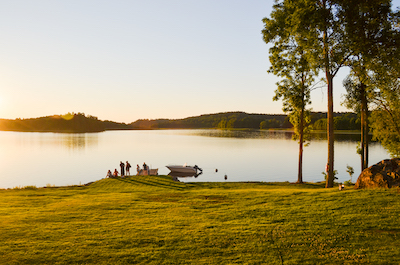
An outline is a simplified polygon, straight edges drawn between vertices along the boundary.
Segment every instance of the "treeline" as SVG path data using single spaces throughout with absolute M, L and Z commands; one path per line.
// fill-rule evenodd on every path
M 287 115 L 281 114 L 251 114 L 243 112 L 226 112 L 224 113 L 209 114 L 181 119 L 167 119 L 145 120 L 141 119 L 129 124 L 113 122 L 114 121 L 103 121 L 94 116 L 89 115 L 87 116 L 83 113 L 70 113 L 63 115 L 58 115 L 27 119 L 18 119 L 12 120 L 4 119 L 0 119 L 0 130 L 5 131 L 46 132 L 99 132 L 109 130 L 124 130 L 147 129 L 210 129 L 212 128 L 225 129 L 289 129 L 293 127 L 289 121 Z M 355 113 L 335 113 L 335 129 L 340 130 L 359 130 L 360 126 L 360 119 Z M 314 112 L 311 117 L 312 130 L 326 130 L 327 124 L 326 113 L 320 112 Z
M 280 114 L 273 115 L 263 114 L 250 114 L 243 112 L 226 112 L 224 113 L 209 114 L 181 119 L 176 119 L 142 120 L 138 120 L 132 123 L 131 126 L 136 129 L 189 129 L 212 128 L 228 129 L 241 128 L 259 129 L 261 121 L 266 121 L 274 119 L 279 127 L 290 128 L 290 123 L 286 121 L 286 115 Z
M 354 113 L 335 113 L 334 118 L 334 129 L 337 130 L 360 130 L 361 125 L 361 121 L 360 116 Z M 326 112 L 324 118 L 320 118 L 313 123 L 312 122 L 311 128 L 314 130 L 326 130 L 327 128 L 327 123 Z
M 223 113 L 209 114 L 181 119 L 168 120 L 170 119 L 144 120 L 138 120 L 130 124 L 133 129 L 198 129 L 202 128 L 237 129 L 249 129 L 292 128 L 292 125 L 289 121 L 287 115 L 281 114 L 250 114 L 243 112 L 227 112 Z M 335 129 L 340 130 L 359 130 L 360 126 L 360 120 L 356 113 L 335 113 Z M 314 130 L 327 130 L 326 120 L 327 114 L 323 112 L 314 112 L 311 116 L 311 123 Z
M 118 123 L 110 121 L 102 121 L 94 116 L 87 116 L 83 113 L 69 113 L 64 115 L 56 115 L 37 118 L 25 119 L 17 119 L 13 120 L 5 119 L 0 119 L 0 130 L 5 131 L 41 132 L 99 132 L 107 130 L 113 130 L 130 129 L 129 125 L 122 123 Z

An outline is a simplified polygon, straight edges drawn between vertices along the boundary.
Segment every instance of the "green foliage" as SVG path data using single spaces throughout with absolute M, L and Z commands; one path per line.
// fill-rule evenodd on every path
M 387 65 L 395 65 L 398 69 L 398 59 L 399 55 L 398 50 L 400 43 L 398 26 L 393 24 L 392 18 L 397 16 L 390 8 L 391 4 L 391 0 L 384 0 L 380 1 L 343 1 L 341 13 L 343 14 L 347 34 L 346 43 L 348 49 L 352 51 L 347 63 L 350 67 L 351 71 L 349 77 L 343 82 L 347 92 L 345 103 L 346 106 L 361 114 L 361 169 L 366 168 L 368 163 L 368 140 L 369 126 L 368 122 L 369 106 L 375 95 L 374 90 L 375 86 L 373 76 L 382 73 L 382 68 L 386 71 L 391 68 Z M 388 57 L 389 53 L 393 55 Z
M 250 129 L 287 128 L 294 128 L 290 121 L 290 117 L 283 114 L 250 114 L 242 112 L 228 112 L 226 113 L 210 114 L 176 120 L 168 120 L 164 119 L 154 120 L 139 120 L 129 125 L 106 120 L 102 121 L 93 116 L 84 116 L 84 114 L 74 114 L 73 119 L 67 119 L 71 114 L 62 115 L 66 119 L 59 119 L 60 116 L 55 116 L 32 119 L 24 119 L 8 120 L 0 119 L 0 130 L 27 131 L 46 131 L 69 132 L 101 131 L 106 130 L 131 129 L 147 129 L 170 128 L 195 129 L 202 128 L 217 128 L 221 120 L 226 120 L 226 128 L 231 129 L 239 129 L 246 128 Z M 310 125 L 322 117 L 326 117 L 326 113 L 318 112 L 312 112 Z M 335 117 L 345 115 L 348 113 L 335 113 Z M 353 120 L 356 115 L 349 113 Z M 321 129 L 325 130 L 326 126 Z M 76 119 L 77 115 L 80 118 Z M 343 129 L 349 129 L 348 127 Z M 57 125 L 59 123 L 62 125 Z
M 283 1 L 274 5 L 274 9 L 271 15 L 271 19 L 267 18 L 263 20 L 265 26 L 262 32 L 266 43 L 271 43 L 274 45 L 269 49 L 270 56 L 271 68 L 268 70 L 283 79 L 277 83 L 277 88 L 275 92 L 274 100 L 282 99 L 284 112 L 289 113 L 289 119 L 294 129 L 295 134 L 294 139 L 299 140 L 303 143 L 309 138 L 309 126 L 311 121 L 310 112 L 306 106 L 311 103 L 310 98 L 310 88 L 317 73 L 317 65 L 314 65 L 315 61 L 311 59 L 305 51 L 305 47 L 301 35 L 297 31 L 298 15 L 301 15 L 301 9 L 300 5 L 294 5 L 289 1 Z
M 391 157 L 400 157 L 400 135 L 398 131 L 397 127 L 400 121 L 400 111 L 392 111 L 389 113 L 383 110 L 377 110 L 372 112 L 371 117 L 372 124 L 371 125 L 373 132 L 373 139 L 379 141 L 386 150 L 387 150 Z
M 352 183 L 352 177 L 354 173 L 354 168 L 348 165 L 347 166 L 346 172 L 350 175 L 350 179 L 348 183 L 347 181 L 347 184 Z M 346 185 L 346 182 L 345 183 Z
M 290 124 L 285 123 L 286 115 L 278 114 L 251 114 L 243 112 L 223 112 L 225 113 L 208 114 L 176 120 L 169 120 L 165 119 L 159 120 L 139 120 L 130 124 L 132 128 L 141 129 L 173 128 L 188 129 L 205 129 L 210 128 L 233 129 L 241 129 L 245 128 L 250 129 L 260 129 L 260 123 L 266 120 L 274 120 L 274 128 L 291 128 Z
M 27 119 L 5 120 L 0 120 L 0 130 L 11 131 L 22 131 L 53 132 L 100 132 L 109 129 L 130 129 L 125 123 L 118 123 L 107 121 L 101 121 L 96 117 L 91 115 L 87 116 L 83 113 L 69 113 L 64 115 L 57 115 L 37 118 Z
M 356 147 L 356 152 L 359 156 L 360 155 L 362 154 L 361 143 L 362 142 L 358 141 Z
M 15 190 L 23 190 L 21 189 L 30 190 L 36 190 L 37 188 L 37 187 L 33 185 L 31 185 L 22 187 L 18 186 L 13 188 Z
M 292 124 L 294 128 L 294 131 L 293 140 L 300 140 L 300 134 L 303 134 L 303 142 L 307 142 L 311 139 L 310 128 L 310 122 L 311 120 L 310 115 L 310 111 L 304 110 L 303 114 L 304 118 L 299 117 L 302 115 L 301 112 L 294 112 L 290 113 L 289 117 Z M 302 129 L 300 128 L 301 120 L 303 119 L 303 125 Z M 302 132 L 300 131 L 303 130 Z
M 348 165 L 347 166 L 347 170 L 346 171 L 350 176 L 351 178 L 354 173 L 354 168 Z
M 338 174 L 338 171 L 336 170 L 333 171 L 334 180 L 335 180 L 339 179 L 335 176 Z M 325 181 L 327 178 L 327 173 L 325 172 L 320 172 L 323 174 Z
M 334 129 L 337 130 L 360 130 L 361 122 L 360 124 L 360 119 L 356 114 L 352 113 L 343 113 L 341 114 L 335 114 L 334 121 Z M 315 130 L 326 130 L 327 128 L 327 118 L 323 118 L 316 121 L 312 124 L 312 129 Z
M 371 126 L 373 133 L 373 139 L 380 141 L 383 147 L 390 153 L 391 157 L 400 157 L 400 83 L 398 77 L 378 81 L 379 92 L 376 95 L 376 101 L 375 99 L 376 109 L 371 114 Z
M 272 119 L 265 120 L 260 123 L 260 129 L 278 128 L 280 128 L 281 124 L 279 121 L 274 118 Z
M 347 77 L 346 77 L 344 81 L 343 80 L 343 85 L 345 88 L 347 93 L 344 95 L 344 99 L 342 103 L 345 107 L 355 112 L 356 113 L 360 113 L 361 111 L 361 103 L 363 91 L 361 90 L 365 89 L 357 78 L 351 75 Z M 374 96 L 370 93 L 366 93 L 367 98 L 368 97 L 372 97 Z
M 168 176 L 144 177 L 137 176 L 124 179 L 104 179 L 83 187 L 40 188 L 36 190 L 0 190 L 1 233 L 0 255 L 3 263 L 10 264 L 222 264 L 282 264 L 327 264 L 375 264 L 398 264 L 400 259 L 398 218 L 400 214 L 400 193 L 396 190 L 358 190 L 346 189 L 340 192 L 336 189 L 325 189 L 322 183 L 308 183 L 301 185 L 281 183 L 182 183 L 173 181 Z
M 271 56 L 270 58 L 271 62 L 276 62 L 274 68 L 287 75 L 288 71 L 286 66 L 293 66 L 293 62 L 297 62 L 293 70 L 297 74 L 295 80 L 302 80 L 302 84 L 307 87 L 308 78 L 299 77 L 303 73 L 310 72 L 310 77 L 317 75 L 312 73 L 322 69 L 325 73 L 327 87 L 328 103 L 328 155 L 328 162 L 330 166 L 328 172 L 329 176 L 327 182 L 327 187 L 332 187 L 333 183 L 334 156 L 333 103 L 333 79 L 339 70 L 346 62 L 352 51 L 346 46 L 347 35 L 350 34 L 346 30 L 345 16 L 342 15 L 344 3 L 341 1 L 318 1 L 308 0 L 300 1 L 284 0 L 282 1 L 276 1 L 271 15 L 271 19 L 267 18 L 263 19 L 265 26 L 263 31 L 264 41 L 268 43 L 274 42 L 274 47 L 270 49 Z M 298 97 L 302 99 L 307 99 L 307 97 Z
M 350 186 L 353 185 L 352 181 L 350 180 L 346 181 L 344 181 L 344 185 L 346 186 Z
M 312 126 L 313 129 L 316 130 L 326 130 L 327 128 L 327 119 L 325 118 L 321 119 L 320 119 L 315 122 Z
M 360 118 L 358 117 L 353 113 L 346 113 L 343 115 L 334 117 L 334 125 L 336 130 L 359 130 L 361 125 Z
M 228 129 L 232 129 L 235 128 L 236 117 L 235 119 L 235 117 L 230 119 L 229 119 L 226 125 L 227 130 Z
M 221 129 L 225 129 L 226 127 L 227 122 L 226 118 L 225 118 L 221 119 L 221 120 L 218 124 L 218 128 Z

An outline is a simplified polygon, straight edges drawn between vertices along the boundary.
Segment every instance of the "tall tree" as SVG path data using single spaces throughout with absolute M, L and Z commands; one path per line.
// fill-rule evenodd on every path
M 287 77 L 278 84 L 278 86 L 274 100 L 278 100 L 282 98 L 284 107 L 283 110 L 289 114 L 290 122 L 293 124 L 295 133 L 293 139 L 298 140 L 299 144 L 298 175 L 297 183 L 303 183 L 303 150 L 304 144 L 309 138 L 309 128 L 311 119 L 310 116 L 310 110 L 306 109 L 306 105 L 310 103 L 310 86 L 312 81 L 312 77 L 306 69 L 300 72 L 293 72 L 293 75 Z
M 352 55 L 348 61 L 351 71 L 351 75 L 345 80 L 344 84 L 348 93 L 346 98 L 347 106 L 351 108 L 351 103 L 356 104 L 352 107 L 360 111 L 361 117 L 361 170 L 368 168 L 368 135 L 369 131 L 368 118 L 368 101 L 369 103 L 368 95 L 371 95 L 372 88 L 371 79 L 371 75 L 376 69 L 381 67 L 382 61 L 380 57 L 386 58 L 388 53 L 393 49 L 393 32 L 392 21 L 393 15 L 391 9 L 391 0 L 360 0 L 354 1 L 342 0 L 341 5 L 342 6 L 341 13 L 343 17 L 346 33 L 346 44 Z
M 361 159 L 361 171 L 368 167 L 368 150 L 369 140 L 368 136 L 369 130 L 368 118 L 369 114 L 369 110 L 368 106 L 370 101 L 370 97 L 371 93 L 365 83 L 358 78 L 359 76 L 350 75 L 342 82 L 347 92 L 345 99 L 343 103 L 348 109 L 351 109 L 355 112 L 360 114 L 361 118 L 361 136 L 360 147 L 359 151 Z
M 371 125 L 374 138 L 380 141 L 384 148 L 389 152 L 392 157 L 400 157 L 400 12 L 398 11 L 392 14 L 390 19 L 391 23 L 391 31 L 386 35 L 387 41 L 384 52 L 380 52 L 375 62 L 379 67 L 374 68 L 374 74 L 372 82 L 375 86 L 373 101 L 375 108 L 371 115 Z
M 264 18 L 265 27 L 263 31 L 264 41 L 267 43 L 274 43 L 274 45 L 270 50 L 270 57 L 271 67 L 268 71 L 284 79 L 277 83 L 278 88 L 276 90 L 274 100 L 283 99 L 283 111 L 289 114 L 290 121 L 294 127 L 294 139 L 299 141 L 298 179 L 296 183 L 303 183 L 303 172 L 302 168 L 303 164 L 303 150 L 304 144 L 308 138 L 308 134 L 310 122 L 310 111 L 305 108 L 310 102 L 310 87 L 316 74 L 316 67 L 312 65 L 307 59 L 302 47 L 299 44 L 297 39 L 302 37 L 294 32 L 289 34 L 289 29 L 294 26 L 290 24 L 296 23 L 295 17 L 286 17 L 283 9 L 279 6 L 275 6 L 275 11 L 273 14 L 274 19 Z
M 326 187 L 333 187 L 334 175 L 334 133 L 333 100 L 333 80 L 339 70 L 345 63 L 350 55 L 344 44 L 345 34 L 343 17 L 339 16 L 341 7 L 336 1 L 324 0 L 315 0 L 317 1 L 312 1 L 315 15 L 312 16 L 313 19 L 309 20 L 308 29 L 315 25 L 314 29 L 309 31 L 305 31 L 307 38 L 311 40 L 312 45 L 307 51 L 311 53 L 317 53 L 319 60 L 324 71 L 327 85 L 328 105 L 327 117 L 328 159 L 328 169 L 326 183 Z
M 275 68 L 276 65 L 282 65 L 282 63 L 276 63 L 277 61 L 273 58 L 280 60 L 278 61 L 284 60 L 284 57 L 276 56 L 276 53 L 275 56 L 271 56 L 271 62 L 272 64 L 271 71 L 284 78 L 278 85 L 274 99 L 275 100 L 283 99 L 283 111 L 289 113 L 290 122 L 293 124 L 295 133 L 293 139 L 299 141 L 298 177 L 297 183 L 303 183 L 303 151 L 304 143 L 309 140 L 310 112 L 306 107 L 310 102 L 310 88 L 312 84 L 315 73 L 310 69 L 309 64 L 305 58 L 301 56 L 299 57 L 293 56 L 284 62 L 285 66 L 284 68 Z
M 284 42 L 290 36 L 295 36 L 298 45 L 303 49 L 304 56 L 311 65 L 316 66 L 324 71 L 327 85 L 328 103 L 328 120 L 327 124 L 328 148 L 328 175 L 326 183 L 326 187 L 333 187 L 334 173 L 334 134 L 333 99 L 333 80 L 339 70 L 344 64 L 349 57 L 350 53 L 346 48 L 344 42 L 346 33 L 343 18 L 340 14 L 341 9 L 340 2 L 333 0 L 283 0 L 281 1 L 275 1 L 274 9 L 271 15 L 271 19 L 264 19 L 264 23 L 273 20 L 276 28 L 272 32 L 277 35 L 275 38 L 277 43 Z M 263 30 L 265 40 L 268 41 L 269 38 L 265 38 L 267 28 Z M 289 20 L 290 23 L 284 22 Z

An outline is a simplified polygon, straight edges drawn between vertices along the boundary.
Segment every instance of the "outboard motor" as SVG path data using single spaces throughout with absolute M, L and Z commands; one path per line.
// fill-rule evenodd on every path
M 196 165 L 194 167 L 195 169 L 200 171 L 202 174 L 202 169 L 200 168 Z

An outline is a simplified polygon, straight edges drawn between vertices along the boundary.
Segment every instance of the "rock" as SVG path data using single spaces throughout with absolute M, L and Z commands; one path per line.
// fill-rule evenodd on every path
M 369 188 L 390 188 L 400 186 L 400 158 L 394 158 L 392 159 L 387 159 L 380 162 L 368 168 L 364 169 L 358 178 L 355 185 L 355 189 Z

